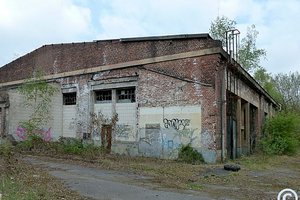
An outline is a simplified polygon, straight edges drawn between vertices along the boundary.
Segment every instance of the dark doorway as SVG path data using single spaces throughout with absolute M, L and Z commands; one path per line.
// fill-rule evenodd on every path
M 258 118 L 257 114 L 258 112 L 257 113 L 257 108 L 255 106 L 251 105 L 250 106 L 250 153 L 253 153 L 255 151 L 257 140 L 256 142 L 257 138 L 257 118 Z
M 102 147 L 106 149 L 107 153 L 110 153 L 111 152 L 112 140 L 112 126 L 110 125 L 102 125 L 101 130 L 101 143 Z
M 237 96 L 233 94 L 228 92 L 227 95 L 227 136 L 226 140 L 227 152 L 227 157 L 231 159 L 235 159 L 237 155 L 237 120 L 236 116 L 237 102 Z

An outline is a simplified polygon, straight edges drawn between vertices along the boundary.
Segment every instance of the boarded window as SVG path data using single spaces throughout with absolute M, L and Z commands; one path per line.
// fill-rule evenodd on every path
M 104 103 L 108 103 L 112 101 L 112 91 L 110 90 L 101 90 L 99 91 L 95 91 L 95 101 L 98 102 Z
M 126 88 L 118 89 L 116 90 L 117 98 L 117 102 L 120 103 L 130 103 L 135 102 L 135 89 L 134 87 L 132 88 Z
M 74 93 L 63 93 L 63 105 L 76 105 L 76 92 L 72 92 Z

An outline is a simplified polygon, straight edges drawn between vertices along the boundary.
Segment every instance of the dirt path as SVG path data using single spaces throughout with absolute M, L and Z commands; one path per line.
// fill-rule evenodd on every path
M 101 200 L 123 200 L 142 199 L 153 200 L 151 199 L 160 200 L 179 200 L 183 199 L 188 200 L 211 200 L 207 194 L 190 191 L 184 191 L 180 192 L 163 189 L 151 183 L 151 178 L 128 173 L 122 172 L 98 169 L 85 167 L 73 164 L 67 164 L 56 161 L 47 161 L 34 157 L 28 156 L 23 159 L 30 163 L 47 169 L 51 175 L 63 180 L 65 184 L 73 190 L 78 191 L 81 195 Z

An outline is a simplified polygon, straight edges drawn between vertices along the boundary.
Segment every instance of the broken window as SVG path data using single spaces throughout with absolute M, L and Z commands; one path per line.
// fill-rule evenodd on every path
M 135 102 L 135 89 L 134 87 L 132 88 L 126 88 L 118 89 L 116 90 L 117 100 L 118 103 L 131 103 Z
M 107 103 L 112 101 L 112 91 L 110 90 L 98 90 L 100 91 L 95 91 L 95 98 L 96 102 Z
M 71 92 L 73 93 L 63 93 L 63 105 L 76 105 L 76 92 Z

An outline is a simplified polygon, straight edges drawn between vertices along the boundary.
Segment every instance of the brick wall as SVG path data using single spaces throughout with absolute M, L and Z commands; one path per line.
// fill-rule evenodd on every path
M 45 45 L 26 55 L 0 68 L 0 82 L 7 82 L 27 78 L 31 76 L 34 70 L 41 70 L 46 74 L 53 74 L 87 68 L 130 61 L 160 56 L 168 55 L 190 51 L 203 49 L 219 45 L 219 42 L 206 38 L 201 38 L 197 39 L 190 39 L 186 40 L 182 39 L 170 40 L 146 41 L 126 42 L 122 42 L 118 40 L 111 40 L 91 42 L 62 44 Z

